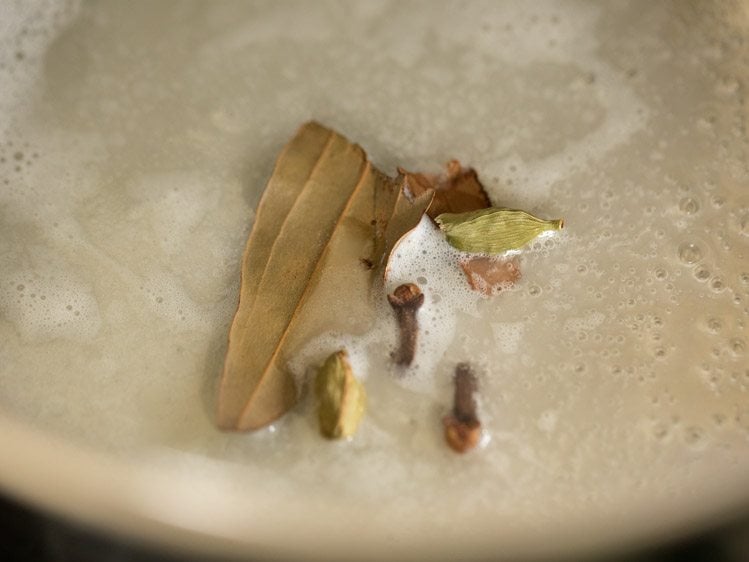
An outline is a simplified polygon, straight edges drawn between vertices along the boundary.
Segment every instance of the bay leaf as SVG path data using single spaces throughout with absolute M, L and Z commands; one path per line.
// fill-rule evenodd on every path
M 328 146 L 333 140 L 333 132 L 313 121 L 302 127 L 282 151 L 278 158 L 272 175 L 262 195 L 256 211 L 256 217 L 245 249 L 241 271 L 243 292 L 242 296 L 243 306 L 252 306 L 274 242 L 280 231 L 285 219 L 311 175 L 315 166 Z
M 239 305 L 232 323 L 218 399 L 218 425 L 224 429 L 243 430 L 259 428 L 280 417 L 297 401 L 297 391 L 293 377 L 286 367 L 289 358 L 314 336 L 329 330 L 355 334 L 368 330 L 374 317 L 371 295 L 372 282 L 378 276 L 361 265 L 365 255 L 374 263 L 381 264 L 393 245 L 403 234 L 399 229 L 410 229 L 415 225 L 411 201 L 404 199 L 399 184 L 373 167 L 362 149 L 338 134 L 316 123 L 308 123 L 300 129 L 281 154 L 261 200 L 243 258 Z
M 381 259 L 378 263 L 383 274 L 378 279 L 384 279 L 388 272 L 387 267 L 390 257 L 400 243 L 419 223 L 433 201 L 435 190 L 426 190 L 414 197 L 408 189 L 405 176 L 401 174 L 398 179 L 400 187 L 397 193 L 384 233 Z

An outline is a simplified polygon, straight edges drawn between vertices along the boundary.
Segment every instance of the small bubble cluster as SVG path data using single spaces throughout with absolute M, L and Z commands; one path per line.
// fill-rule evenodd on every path
M 5 311 L 5 317 L 11 320 L 26 339 L 36 341 L 48 338 L 64 337 L 74 340 L 85 340 L 95 336 L 100 331 L 101 321 L 98 305 L 89 285 L 72 274 L 67 274 L 59 270 L 42 274 L 36 271 L 18 272 L 15 279 L 7 280 L 0 286 L 0 310 Z

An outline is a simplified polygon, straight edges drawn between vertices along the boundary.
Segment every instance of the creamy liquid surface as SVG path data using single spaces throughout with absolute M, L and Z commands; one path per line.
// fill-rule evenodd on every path
M 237 492 L 251 495 L 254 484 L 289 498 L 313 492 L 325 501 L 369 509 L 373 517 L 408 519 L 427 512 L 437 528 L 449 529 L 457 517 L 493 518 L 505 528 L 554 521 L 587 511 L 598 517 L 615 517 L 624 501 L 672 502 L 749 467 L 749 191 L 747 167 L 745 26 L 742 7 L 641 2 L 454 5 L 443 9 L 400 3 L 267 3 L 141 2 L 4 6 L 0 42 L 0 406 L 3 412 L 57 435 L 121 456 L 158 459 L 169 452 L 188 453 L 208 479 L 213 460 L 242 465 L 247 484 Z M 379 328 L 365 338 L 325 333 L 291 365 L 299 373 L 342 343 L 348 345 L 369 393 L 370 409 L 355 439 L 331 444 L 319 438 L 310 396 L 273 427 L 251 434 L 225 434 L 214 428 L 215 390 L 238 293 L 240 259 L 256 205 L 279 151 L 300 124 L 313 117 L 365 147 L 376 166 L 394 175 L 396 166 L 435 172 L 451 157 L 477 169 L 494 202 L 567 221 L 563 234 L 540 240 L 521 256 L 522 281 L 491 300 L 470 292 L 441 240 L 423 228 L 400 258 L 394 280 L 418 280 L 425 292 L 424 335 L 415 368 L 399 377 L 387 363 L 395 333 L 386 307 Z M 440 419 L 451 407 L 453 365 L 472 360 L 480 379 L 480 404 L 486 435 L 481 449 L 460 457 L 444 446 Z

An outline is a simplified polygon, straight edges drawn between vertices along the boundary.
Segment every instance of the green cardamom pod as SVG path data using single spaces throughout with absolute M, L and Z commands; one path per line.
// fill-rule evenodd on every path
M 318 371 L 315 382 L 315 391 L 319 402 L 318 415 L 321 434 L 325 437 L 332 439 L 351 436 L 355 433 L 366 408 L 366 394 L 363 386 L 356 378 L 353 373 L 345 350 L 341 350 L 329 356 Z
M 563 229 L 564 219 L 550 220 L 540 219 L 524 211 L 504 208 L 491 207 L 475 211 L 460 213 L 443 213 L 435 219 L 451 245 L 460 250 L 473 253 L 498 254 L 511 250 L 520 249 L 543 232 Z

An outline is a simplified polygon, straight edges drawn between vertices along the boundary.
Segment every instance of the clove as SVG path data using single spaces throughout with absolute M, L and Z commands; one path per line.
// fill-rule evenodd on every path
M 416 284 L 406 283 L 397 287 L 392 294 L 388 294 L 388 300 L 394 310 L 400 333 L 399 347 L 392 355 L 394 361 L 397 365 L 408 366 L 412 363 L 415 355 L 418 333 L 417 311 L 424 302 L 424 295 Z
M 467 363 L 460 363 L 455 367 L 454 384 L 454 404 L 452 412 L 443 418 L 443 422 L 445 430 L 445 438 L 449 446 L 457 452 L 463 453 L 473 448 L 478 444 L 481 434 L 481 425 L 476 412 L 477 406 L 475 397 L 478 387 L 478 380 Z

